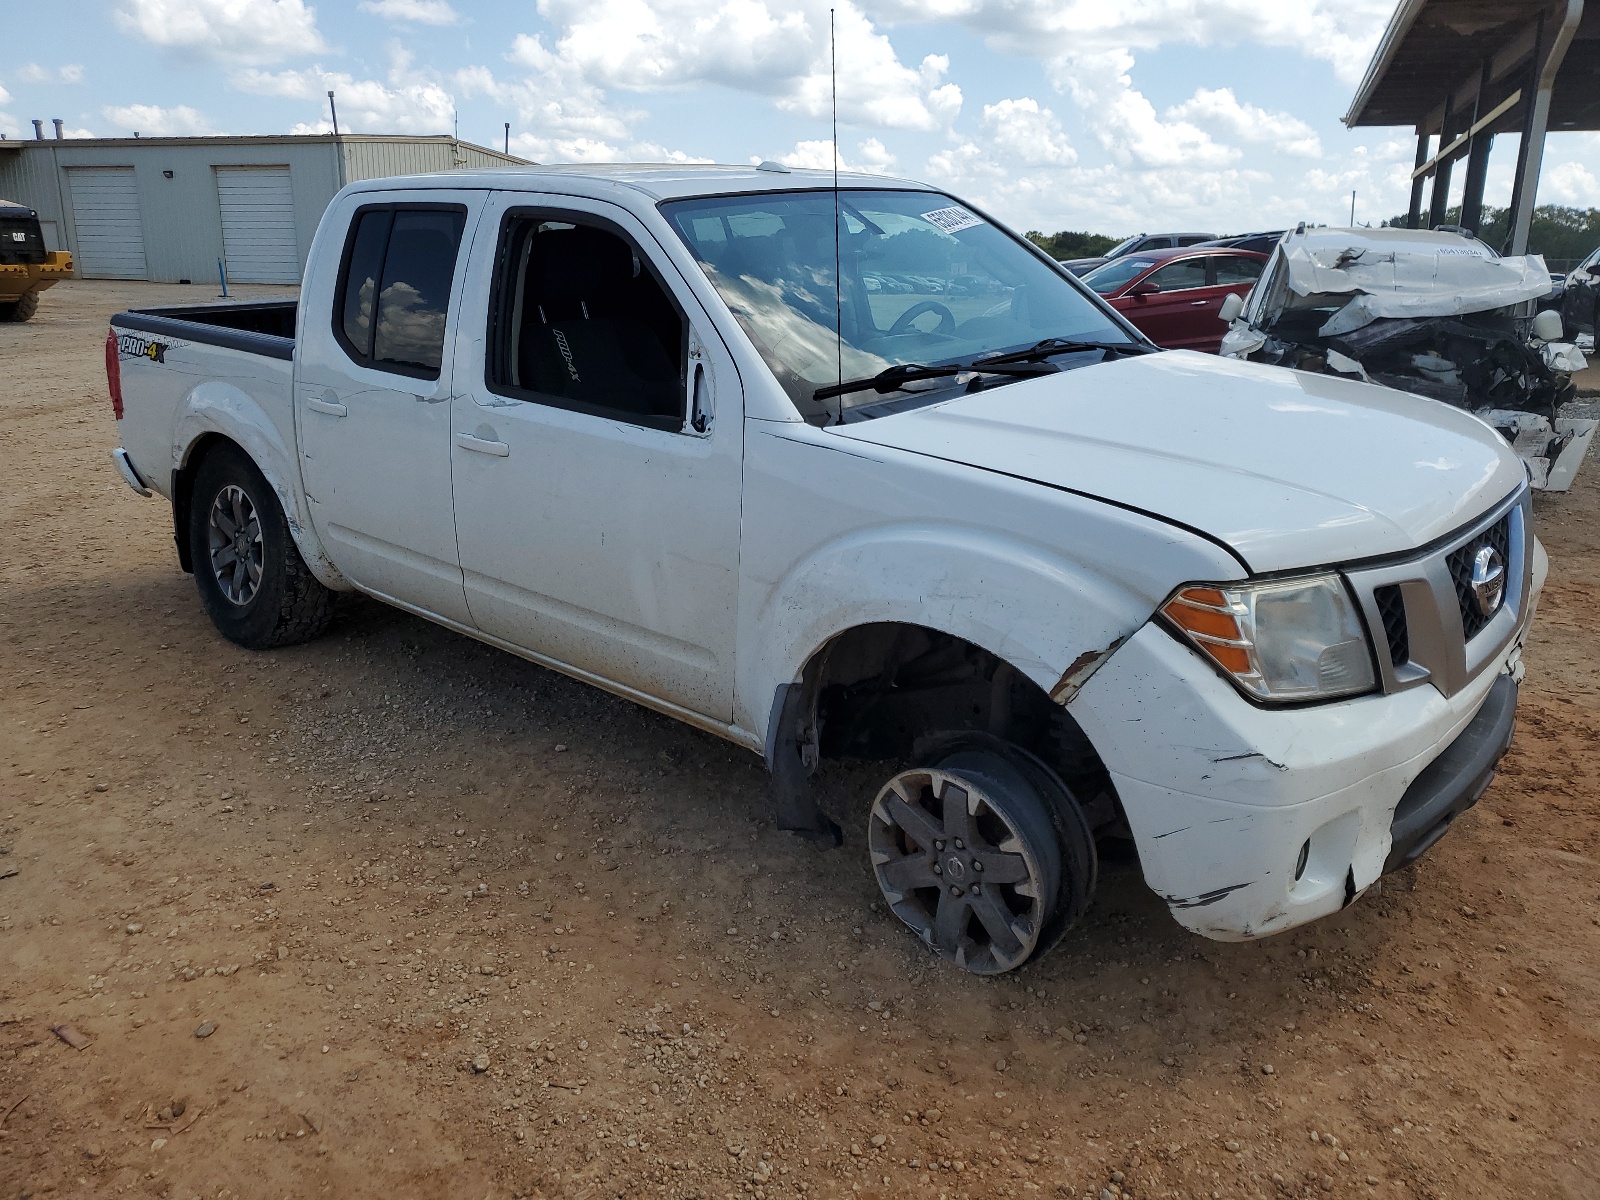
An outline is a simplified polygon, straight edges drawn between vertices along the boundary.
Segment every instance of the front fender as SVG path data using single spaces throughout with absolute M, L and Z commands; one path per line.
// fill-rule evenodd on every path
M 1189 580 L 1235 578 L 1240 568 L 1221 548 L 1150 516 L 1021 479 L 881 446 L 850 443 L 809 426 L 783 428 L 751 421 L 747 438 L 734 722 L 766 745 L 776 689 L 799 681 L 814 654 L 839 634 L 866 624 L 894 622 L 930 628 L 981 647 L 1021 672 L 1061 703 L 1070 698 L 1112 649 L 1141 626 L 1175 585 Z
M 201 383 L 188 393 L 176 424 L 174 440 L 174 470 L 181 472 L 190 471 L 195 450 L 209 437 L 219 435 L 239 445 L 259 469 L 278 498 L 298 550 L 314 576 L 329 589 L 350 591 L 350 586 L 328 556 L 309 518 L 292 441 L 292 413 L 288 408 L 287 387 L 282 417 L 277 420 L 255 396 L 233 383 L 217 380 Z

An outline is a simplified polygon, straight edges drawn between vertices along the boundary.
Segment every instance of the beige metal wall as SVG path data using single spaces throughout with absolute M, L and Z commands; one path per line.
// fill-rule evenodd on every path
M 119 139 L 78 139 L 0 142 L 0 197 L 33 207 L 63 249 L 76 251 L 77 243 L 68 172 L 75 167 L 132 167 L 137 183 L 148 277 L 153 281 L 214 284 L 224 254 L 215 167 L 222 166 L 277 166 L 290 168 L 298 255 L 302 269 L 316 228 L 329 202 L 344 183 L 367 178 L 526 164 L 524 160 L 447 137 L 397 137 L 350 135 Z
M 347 136 L 340 139 L 346 183 L 365 179 L 455 170 L 527 165 L 527 161 L 469 143 L 437 138 L 390 138 Z
M 270 138 L 74 139 L 21 142 L 16 150 L 0 148 L 0 196 L 37 209 L 42 221 L 53 221 L 68 250 L 78 251 L 69 172 L 82 167 L 131 167 L 136 179 L 148 279 L 161 282 L 216 283 L 218 260 L 224 257 L 215 167 L 231 165 L 288 167 L 293 182 L 295 234 L 302 267 L 320 217 L 339 186 L 337 158 L 330 139 Z

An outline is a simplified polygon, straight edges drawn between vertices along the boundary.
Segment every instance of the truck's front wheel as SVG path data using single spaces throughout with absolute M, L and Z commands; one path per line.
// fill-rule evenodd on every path
M 1085 844 L 1064 846 L 1060 823 L 1053 820 L 1047 798 L 1025 765 L 993 752 L 978 750 L 949 755 L 936 766 L 903 771 L 886 784 L 873 805 L 867 838 L 876 879 L 892 911 L 936 953 L 975 974 L 997 974 L 1017 968 L 1054 941 L 1064 925 L 1080 915 L 1092 885 L 1093 845 L 1084 826 L 1079 837 Z
M 234 446 L 222 446 L 208 454 L 196 473 L 189 516 L 189 543 L 198 591 L 204 609 L 225 638 L 249 649 L 265 649 L 308 641 L 323 632 L 331 616 L 332 594 L 311 574 L 294 543 L 280 503 L 265 479 L 246 455 Z

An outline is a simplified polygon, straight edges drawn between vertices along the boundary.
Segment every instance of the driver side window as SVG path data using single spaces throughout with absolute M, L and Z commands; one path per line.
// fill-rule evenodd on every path
M 511 215 L 502 231 L 492 314 L 488 385 L 502 395 L 661 429 L 678 430 L 684 425 L 687 322 L 640 250 L 619 231 L 580 215 Z

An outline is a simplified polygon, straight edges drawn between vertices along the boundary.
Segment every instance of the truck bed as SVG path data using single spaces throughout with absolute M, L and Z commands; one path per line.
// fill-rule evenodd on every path
M 117 328 L 182 339 L 186 341 L 223 347 L 292 361 L 298 302 L 295 298 L 277 300 L 148 308 L 120 312 L 112 318 L 112 325 Z
M 168 496 L 182 448 L 215 423 L 212 413 L 230 411 L 235 425 L 251 432 L 251 452 L 264 457 L 275 450 L 279 458 L 293 464 L 292 384 L 297 299 L 273 300 L 140 309 L 118 313 L 111 320 L 112 346 L 119 370 L 122 404 L 118 423 L 122 446 L 137 477 L 152 490 Z

